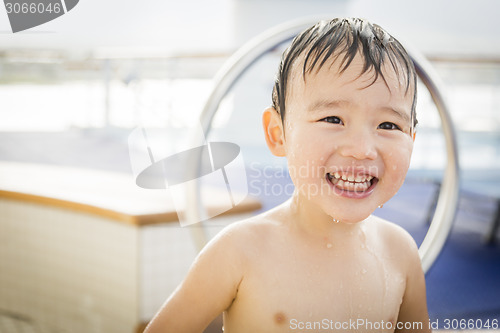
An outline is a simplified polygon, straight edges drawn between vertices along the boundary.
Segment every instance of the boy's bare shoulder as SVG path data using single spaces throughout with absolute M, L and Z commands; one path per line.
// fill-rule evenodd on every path
M 267 231 L 277 226 L 276 220 L 271 217 L 268 211 L 264 213 L 250 217 L 246 219 L 235 222 L 226 227 L 222 232 L 231 233 L 235 233 L 236 235 L 243 236 L 249 233 L 251 235 L 254 233 L 259 233 Z
M 280 224 L 278 223 L 266 213 L 254 216 L 247 219 L 235 222 L 226 227 L 221 231 L 212 239 L 211 243 L 215 243 L 220 247 L 230 247 L 241 254 L 245 252 L 250 247 L 254 249 L 269 242 L 270 239 L 279 232 Z
M 376 216 L 371 216 L 369 221 L 368 228 L 373 230 L 372 234 L 377 235 L 380 242 L 388 252 L 395 256 L 399 256 L 403 260 L 413 259 L 414 260 L 419 260 L 418 251 L 418 247 L 414 239 L 405 229 L 398 225 Z

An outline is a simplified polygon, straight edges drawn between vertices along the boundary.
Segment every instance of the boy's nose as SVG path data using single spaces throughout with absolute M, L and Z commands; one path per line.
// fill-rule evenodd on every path
M 364 159 L 375 159 L 377 156 L 377 150 L 375 146 L 375 139 L 366 132 L 360 131 L 352 131 L 351 133 L 347 134 L 343 141 L 342 145 L 339 145 L 339 151 L 340 155 L 346 157 L 350 157 L 361 160 Z

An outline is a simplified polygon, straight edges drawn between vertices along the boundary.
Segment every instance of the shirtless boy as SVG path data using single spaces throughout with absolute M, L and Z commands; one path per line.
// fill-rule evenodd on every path
M 211 241 L 198 256 L 184 281 L 171 296 L 148 326 L 145 332 L 201 332 L 217 315 L 224 312 L 224 333 L 305 332 L 429 332 L 424 276 L 415 242 L 409 234 L 400 227 L 371 215 L 375 209 L 390 199 L 402 185 L 409 166 L 414 140 L 416 86 L 415 68 L 400 43 L 379 27 L 361 19 L 335 19 L 328 22 L 322 21 L 297 36 L 283 56 L 273 95 L 273 106 L 263 112 L 263 125 L 267 144 L 274 156 L 286 156 L 295 191 L 288 201 L 268 212 L 229 226 Z

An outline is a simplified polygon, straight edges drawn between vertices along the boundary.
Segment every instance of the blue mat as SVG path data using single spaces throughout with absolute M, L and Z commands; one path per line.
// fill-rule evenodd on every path
M 459 319 L 495 319 L 500 320 L 500 245 L 488 246 L 483 243 L 482 235 L 478 233 L 464 232 L 458 229 L 453 231 L 438 259 L 426 275 L 428 306 L 432 318 L 441 320 L 454 318 Z

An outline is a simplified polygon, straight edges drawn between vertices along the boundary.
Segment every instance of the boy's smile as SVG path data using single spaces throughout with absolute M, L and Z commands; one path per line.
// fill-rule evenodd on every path
M 331 185 L 333 190 L 336 194 L 350 198 L 364 198 L 372 193 L 379 179 L 370 174 L 363 171 L 359 172 L 354 171 L 352 172 L 341 172 L 337 171 L 334 173 L 327 172 L 326 179 Z
M 391 198 L 401 186 L 409 166 L 413 143 L 411 135 L 411 113 L 413 90 L 407 91 L 392 68 L 388 65 L 383 72 L 385 80 L 380 76 L 375 80 L 373 71 L 369 70 L 362 74 L 364 61 L 358 54 L 345 71 L 339 74 L 339 61 L 327 61 L 319 70 L 315 68 L 304 77 L 299 74 L 303 65 L 302 61 L 298 61 L 294 64 L 286 98 L 287 106 L 283 129 L 283 143 L 288 162 L 291 177 L 296 187 L 295 195 L 320 207 L 323 212 L 332 217 L 348 223 L 357 222 L 365 219 L 379 206 Z

